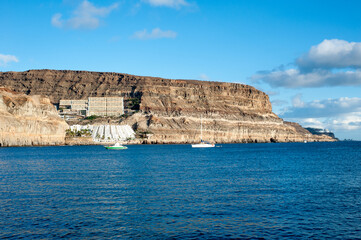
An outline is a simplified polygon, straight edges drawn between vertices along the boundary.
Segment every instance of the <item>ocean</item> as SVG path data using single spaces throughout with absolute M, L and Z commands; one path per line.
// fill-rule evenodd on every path
M 361 238 L 361 142 L 336 142 L 329 143 L 222 144 L 215 148 L 203 149 L 192 149 L 190 145 L 130 145 L 127 150 L 107 150 L 101 146 L 20 147 L 0 148 L 0 238 L 9 239 L 203 239 L 322 239 L 350 239 Z

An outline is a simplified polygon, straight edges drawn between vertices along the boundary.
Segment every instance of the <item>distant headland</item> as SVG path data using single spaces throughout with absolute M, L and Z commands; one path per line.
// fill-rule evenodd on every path
M 58 139 L 65 137 L 66 124 L 73 125 L 84 125 L 88 124 L 99 125 L 129 125 L 136 132 L 136 139 L 131 140 L 135 143 L 157 144 L 192 143 L 199 141 L 201 117 L 203 124 L 203 138 L 208 141 L 216 143 L 240 143 L 326 141 L 337 141 L 334 137 L 324 134 L 313 134 L 297 124 L 284 121 L 272 112 L 272 108 L 268 95 L 251 86 L 233 83 L 170 79 L 147 77 L 118 73 L 59 70 L 31 70 L 22 72 L 0 72 L 0 113 L 1 117 L 0 142 L 1 146 L 26 145 L 38 145 L 65 144 Z M 83 117 L 68 119 L 67 123 L 59 117 L 54 105 L 59 109 L 60 100 L 85 100 L 90 97 L 118 97 L 123 99 L 123 112 L 119 112 L 119 116 Z M 50 122 L 59 122 L 46 132 L 41 126 L 48 118 Z M 40 138 L 33 141 L 26 140 L 28 136 L 33 136 L 38 134 Z M 51 133 L 57 136 L 53 142 L 51 142 Z M 19 128 L 25 123 L 29 128 Z M 40 98 L 34 95 L 40 95 L 42 100 L 33 100 Z M 89 144 L 86 141 L 79 144 Z

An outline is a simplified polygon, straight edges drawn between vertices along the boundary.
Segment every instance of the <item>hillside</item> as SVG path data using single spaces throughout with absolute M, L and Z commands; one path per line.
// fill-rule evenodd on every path
M 5 88 L 0 88 L 0 146 L 27 146 L 50 145 L 57 145 L 65 143 L 65 131 L 68 127 L 65 121 L 59 117 L 54 106 L 50 102 L 48 98 L 40 96 L 29 96 L 11 91 Z
M 175 80 L 151 77 L 144 77 L 118 73 L 110 73 L 79 71 L 37 70 L 31 70 L 24 72 L 6 72 L 0 73 L 0 86 L 5 86 L 12 90 L 32 95 L 44 95 L 49 97 L 51 102 L 55 104 L 61 99 L 84 99 L 90 96 L 122 96 L 126 99 L 136 99 L 139 103 L 139 112 L 126 119 L 125 123 L 131 124 L 135 130 L 151 132 L 152 136 L 144 143 L 188 143 L 200 141 L 200 119 L 203 118 L 203 138 L 208 141 L 219 142 L 270 142 L 309 141 L 335 141 L 331 137 L 313 135 L 298 125 L 285 122 L 272 112 L 272 107 L 267 94 L 247 85 L 233 83 L 213 82 L 189 80 Z

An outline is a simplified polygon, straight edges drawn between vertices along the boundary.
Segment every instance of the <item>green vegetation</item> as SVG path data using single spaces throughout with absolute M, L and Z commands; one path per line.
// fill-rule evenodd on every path
M 90 115 L 92 116 L 89 116 L 83 119 L 88 120 L 94 120 L 100 117 L 101 116 L 94 115 Z
M 140 99 L 138 98 L 130 98 L 128 101 L 128 108 L 132 109 L 133 110 L 139 110 L 140 106 Z
M 87 129 L 83 129 L 79 131 L 74 130 L 73 132 L 71 129 L 67 129 L 66 132 L 66 137 L 90 137 L 92 133 L 91 134 L 91 130 Z
M 129 117 L 130 115 L 127 113 L 126 113 L 122 115 L 121 114 L 120 118 L 125 119 Z
M 148 130 L 144 131 L 137 131 L 137 135 L 141 138 L 143 139 L 144 138 L 148 138 L 150 134 L 151 136 L 153 133 Z

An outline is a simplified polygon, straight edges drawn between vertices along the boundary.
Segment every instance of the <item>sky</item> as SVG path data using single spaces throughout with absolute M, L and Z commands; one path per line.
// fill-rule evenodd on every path
M 140 0 L 0 0 L 0 71 L 25 71 L 31 69 L 60 69 L 115 72 L 175 79 L 189 79 L 241 83 L 253 86 L 269 95 L 274 112 L 285 120 L 299 123 L 304 127 L 325 128 L 335 133 L 337 138 L 361 140 L 361 1 L 357 0 L 340 1 L 278 0 Z

